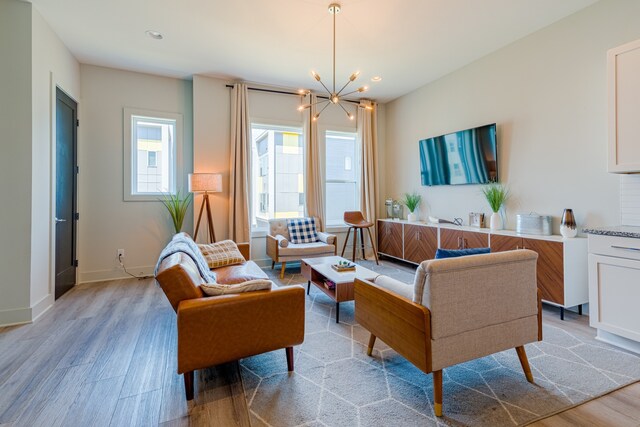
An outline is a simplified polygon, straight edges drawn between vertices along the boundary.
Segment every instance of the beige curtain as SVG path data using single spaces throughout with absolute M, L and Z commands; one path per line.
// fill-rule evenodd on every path
M 357 133 L 361 148 L 362 169 L 361 174 L 361 209 L 365 217 L 368 221 L 375 222 L 377 218 L 377 212 L 378 204 L 377 195 L 378 191 L 377 134 L 377 104 L 369 101 L 361 101 L 361 106 L 358 110 L 357 123 Z M 372 230 L 375 234 L 376 226 Z
M 229 193 L 229 238 L 237 242 L 250 242 L 249 187 L 249 174 L 251 166 L 250 161 L 251 145 L 250 126 L 248 110 L 248 89 L 246 84 L 234 84 L 232 91 L 231 108 L 231 140 Z
M 305 170 L 306 174 L 305 181 L 305 195 L 306 211 L 308 216 L 315 216 L 321 219 L 321 230 L 324 230 L 325 224 L 324 178 L 324 172 L 322 167 L 321 156 L 318 137 L 318 129 L 317 122 L 312 119 L 316 112 L 317 95 L 313 94 L 308 95 L 310 106 L 305 115 Z

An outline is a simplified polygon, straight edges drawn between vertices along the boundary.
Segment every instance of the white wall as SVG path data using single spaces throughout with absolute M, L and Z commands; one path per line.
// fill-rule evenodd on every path
M 33 101 L 32 136 L 33 149 L 32 158 L 31 267 L 31 280 L 30 299 L 34 318 L 53 303 L 54 296 L 55 278 L 50 256 L 50 249 L 54 239 L 55 226 L 53 222 L 54 212 L 52 203 L 55 199 L 55 181 L 52 177 L 55 155 L 55 89 L 57 85 L 70 96 L 76 100 L 80 98 L 80 66 L 34 6 L 32 10 L 32 97 Z
M 225 86 L 230 82 L 205 76 L 194 76 L 194 172 L 217 172 L 223 174 L 223 193 L 215 194 L 211 196 L 216 237 L 220 240 L 228 238 L 228 200 L 230 161 L 230 97 L 231 89 Z M 303 115 L 296 110 L 300 103 L 300 98 L 296 96 L 254 91 L 249 91 L 249 113 L 252 120 L 303 124 Z M 355 122 L 349 120 L 341 109 L 329 107 L 323 112 L 318 123 L 319 127 L 336 127 L 356 130 Z M 266 244 L 264 233 L 255 233 L 251 243 L 252 259 L 263 265 L 271 264 L 266 254 Z M 345 234 L 344 229 L 332 230 L 339 234 L 341 246 Z M 193 214 L 197 216 L 201 201 L 198 197 Z M 384 111 L 382 107 L 380 123 L 384 124 Z M 200 231 L 199 240 L 206 236 Z M 384 135 L 380 134 L 380 139 L 384 140 Z
M 607 173 L 606 50 L 640 37 L 640 2 L 629 0 L 604 0 L 512 44 L 387 105 L 387 129 L 386 166 L 385 195 L 396 197 L 407 191 L 418 190 L 426 199 L 420 216 L 432 215 L 446 218 L 467 217 L 469 211 L 491 213 L 477 186 L 420 187 L 418 140 L 493 122 L 498 122 L 500 180 L 510 186 L 513 196 L 508 205 L 508 228 L 515 228 L 515 214 L 533 211 L 554 216 L 554 230 L 558 232 L 559 220 L 564 208 L 573 208 L 580 227 L 620 223 L 618 176 Z
M 183 194 L 186 194 L 186 176 L 192 169 L 193 113 L 192 82 L 184 80 L 105 68 L 82 64 L 81 69 L 81 79 L 79 164 L 80 168 L 79 183 L 79 281 L 83 282 L 109 279 L 126 276 L 117 264 L 117 249 L 125 249 L 125 267 L 134 274 L 152 274 L 160 252 L 173 234 L 173 227 L 168 213 L 160 201 L 142 202 L 123 202 L 123 108 L 127 107 L 183 114 Z M 192 230 L 192 213 L 190 209 L 182 229 Z
M 0 136 L 0 201 L 0 278 L 0 325 L 30 321 L 31 317 L 29 308 L 31 235 L 31 156 L 32 150 L 31 139 L 31 111 L 32 107 L 31 86 L 31 3 L 16 1 L 1 1 L 0 6 L 0 74 Z
M 640 226 L 640 174 L 635 174 L 633 175 L 622 175 L 620 179 L 620 197 L 621 219 L 621 225 Z

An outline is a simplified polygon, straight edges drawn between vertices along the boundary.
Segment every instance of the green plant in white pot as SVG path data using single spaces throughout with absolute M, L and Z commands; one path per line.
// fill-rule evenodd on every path
M 422 199 L 421 195 L 415 193 L 405 193 L 401 202 L 403 204 L 406 206 L 410 213 L 408 214 L 407 219 L 408 221 L 413 222 L 418 220 L 418 216 L 416 211 Z
M 490 228 L 493 230 L 499 230 L 503 228 L 503 223 L 502 218 L 499 213 L 500 210 L 504 205 L 509 196 L 509 190 L 504 184 L 493 182 L 481 188 L 484 195 L 493 212 L 490 218 Z

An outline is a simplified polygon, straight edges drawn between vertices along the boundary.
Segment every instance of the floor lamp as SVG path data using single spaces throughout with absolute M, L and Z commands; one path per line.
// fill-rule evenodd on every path
M 209 243 L 216 242 L 209 200 L 209 193 L 222 192 L 222 178 L 221 174 L 207 173 L 194 173 L 189 175 L 189 191 L 195 193 L 204 192 L 202 204 L 199 213 L 194 235 L 194 240 L 196 240 L 204 208 L 206 207 Z

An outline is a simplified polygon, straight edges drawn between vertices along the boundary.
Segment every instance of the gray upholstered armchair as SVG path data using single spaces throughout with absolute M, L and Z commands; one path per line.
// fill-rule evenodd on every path
M 272 260 L 272 270 L 277 262 L 282 264 L 280 278 L 284 278 L 286 262 L 293 261 L 298 261 L 304 258 L 310 258 L 335 255 L 337 248 L 337 239 L 335 235 L 322 232 L 322 224 L 319 218 L 314 217 L 318 232 L 318 237 L 319 241 L 312 243 L 303 243 L 295 244 L 290 242 L 290 237 L 286 219 L 273 219 L 269 221 L 269 233 L 267 236 L 267 254 Z
M 504 252 L 425 261 L 418 267 L 413 286 L 403 283 L 386 276 L 380 276 L 372 282 L 355 280 L 355 320 L 371 333 L 367 354 L 371 356 L 376 337 L 383 341 L 425 373 L 433 373 L 434 391 L 434 408 L 437 416 L 442 416 L 442 370 L 448 367 L 515 347 L 527 380 L 534 382 L 523 345 L 542 339 L 541 306 L 536 283 L 536 270 L 537 254 L 529 249 Z

